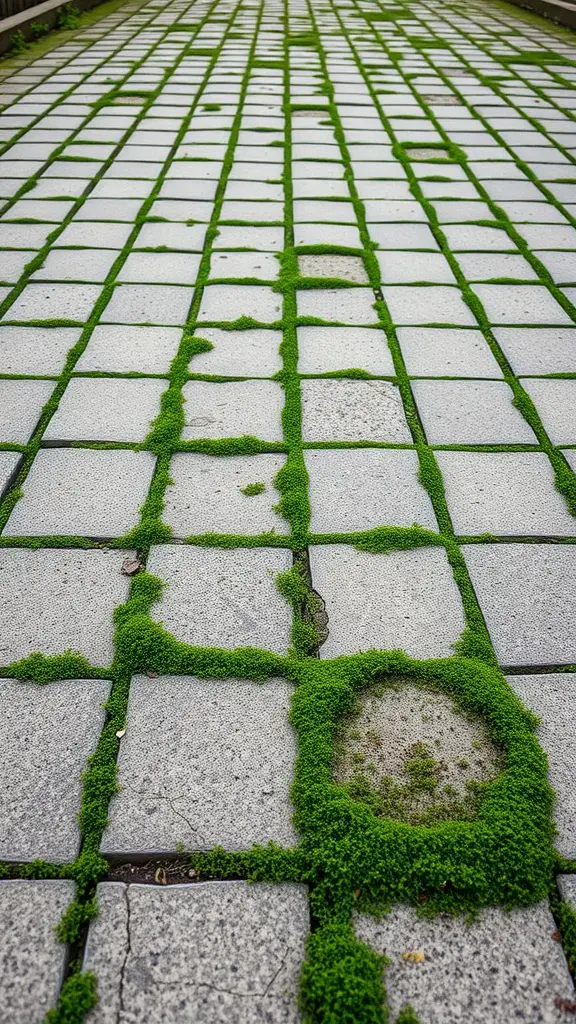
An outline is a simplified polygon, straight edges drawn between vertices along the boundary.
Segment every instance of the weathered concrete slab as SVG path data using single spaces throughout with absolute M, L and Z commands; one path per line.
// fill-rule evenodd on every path
M 556 1006 L 556 998 L 574 1000 L 575 993 L 562 948 L 553 938 L 556 926 L 547 904 L 541 903 L 533 907 L 507 911 L 495 907 L 482 910 L 477 920 L 469 925 L 464 919 L 443 915 L 430 919 L 419 917 L 412 908 L 396 907 L 380 920 L 364 916 L 355 918 L 358 937 L 391 960 L 385 975 L 389 1004 L 392 1014 L 397 1015 L 406 1004 L 412 1005 L 418 1016 L 429 1024 L 458 1024 L 465 1020 L 473 1020 L 479 1024 L 508 1024 L 513 1018 L 552 1024 L 565 1020 L 565 1013 Z M 423 953 L 424 960 L 417 963 L 403 953 Z
M 113 441 L 136 442 L 144 440 L 160 410 L 160 398 L 167 385 L 166 381 L 152 378 L 135 380 L 106 378 L 76 378 L 70 382 L 44 434 L 47 439 L 55 440 Z
M 58 942 L 54 930 L 74 896 L 75 884 L 65 880 L 0 880 L 0 1014 L 3 1020 L 16 1024 L 41 1024 L 47 1012 L 56 1005 L 65 967 L 66 946 Z
M 132 680 L 125 736 L 122 740 L 119 758 L 119 793 L 112 801 L 109 823 L 103 838 L 102 852 L 124 856 L 177 851 L 181 844 L 187 849 L 206 849 L 218 844 L 229 850 L 250 848 L 254 843 L 292 845 L 297 841 L 291 822 L 292 810 L 289 795 L 296 749 L 295 735 L 288 721 L 290 686 L 279 678 L 260 683 L 234 679 L 218 680 L 165 676 L 153 680 L 139 675 Z
M 414 658 L 448 657 L 465 626 L 460 596 L 443 548 L 422 548 L 383 554 L 371 554 L 340 544 L 310 547 L 310 561 L 313 585 L 326 603 L 329 635 L 321 650 L 321 656 L 327 658 L 374 648 L 388 650 L 400 648 Z
M 106 1024 L 113 1019 L 128 1024 L 127 1005 L 140 1019 L 165 1020 L 181 1017 L 203 1024 L 256 1024 L 265 1020 L 273 1024 L 296 1024 L 300 1019 L 297 1004 L 299 974 L 309 927 L 308 901 L 305 886 L 218 882 L 166 887 L 101 883 L 98 887 L 100 914 L 90 926 L 83 969 L 95 971 L 99 978 L 100 1002 L 87 1018 L 90 1024 Z
M 182 434 L 183 439 L 240 437 L 246 435 L 255 436 L 264 441 L 283 441 L 281 414 L 284 402 L 284 392 L 276 381 L 252 380 L 218 383 L 196 380 L 187 383 L 183 389 L 185 405 L 185 424 Z
M 148 570 L 167 582 L 161 600 L 153 606 L 152 616 L 177 638 L 193 645 L 231 648 L 249 646 L 285 653 L 290 643 L 291 610 L 275 585 L 275 575 L 290 568 L 292 563 L 291 553 L 281 549 L 260 548 L 231 550 L 189 547 L 153 546 L 147 564 Z
M 106 715 L 102 706 L 109 694 L 110 682 L 99 680 L 69 680 L 54 682 L 42 687 L 37 684 L 0 679 L 0 764 L 4 783 L 0 795 L 2 826 L 0 832 L 0 857 L 5 860 L 22 861 L 40 858 L 50 862 L 71 861 L 79 854 L 80 832 L 77 820 L 82 792 L 82 776 L 87 758 L 94 752 Z M 75 726 L 70 729 L 71 715 Z
M 301 388 L 303 415 L 302 433 L 304 441 L 372 441 L 412 443 L 412 437 L 405 418 L 401 396 L 395 384 L 385 381 L 369 381 L 320 379 L 301 381 Z

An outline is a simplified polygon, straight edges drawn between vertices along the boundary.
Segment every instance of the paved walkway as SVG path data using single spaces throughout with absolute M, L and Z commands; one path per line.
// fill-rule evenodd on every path
M 36 60 L 24 57 L 2 77 L 0 127 L 0 587 L 0 1017 L 3 1024 L 145 1022 L 383 1024 L 500 1024 L 568 1021 L 576 1011 L 576 995 L 568 965 L 576 966 L 576 546 L 576 44 L 574 37 L 503 4 L 473 0 L 285 0 L 154 0 L 128 3 Z

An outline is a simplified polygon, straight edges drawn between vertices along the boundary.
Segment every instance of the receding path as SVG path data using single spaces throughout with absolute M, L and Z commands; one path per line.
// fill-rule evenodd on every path
M 44 55 L 0 67 L 0 1019 L 6 1024 L 129 1024 L 385 1024 L 562 1024 L 576 1013 L 576 796 L 576 38 L 505 4 L 430 0 L 215 0 L 128 3 Z

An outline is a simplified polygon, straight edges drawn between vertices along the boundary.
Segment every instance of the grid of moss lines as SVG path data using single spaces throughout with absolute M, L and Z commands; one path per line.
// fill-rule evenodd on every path
M 392 120 L 383 111 L 375 84 L 388 67 L 400 72 L 426 117 L 439 133 L 449 159 L 430 150 L 430 178 L 442 177 L 458 165 L 510 239 L 510 251 L 520 251 L 554 299 L 576 321 L 574 306 L 522 239 L 521 227 L 513 223 L 488 193 L 402 64 L 407 53 L 418 53 L 466 104 L 434 48 L 457 53 L 458 38 L 448 42 L 422 18 L 423 9 L 448 26 L 456 5 L 398 3 L 392 8 L 373 1 L 340 5 L 285 4 L 282 44 L 258 48 L 258 30 L 263 23 L 272 28 L 280 9 L 275 4 L 252 6 L 181 3 L 144 5 L 129 41 L 166 11 L 164 26 L 135 64 L 96 101 L 92 111 L 2 208 L 2 223 L 10 221 L 10 207 L 30 190 L 91 119 L 125 95 L 140 92 L 142 101 L 132 125 L 101 160 L 87 187 L 3 300 L 0 313 L 9 325 L 10 308 L 182 62 L 192 59 L 203 76 L 177 135 L 93 308 L 28 444 L 0 446 L 22 454 L 0 508 L 0 527 L 6 526 L 43 440 L 45 431 L 110 298 L 122 267 L 136 242 L 228 39 L 238 33 L 245 43 L 244 78 L 220 176 L 182 342 L 166 379 L 161 412 L 143 444 L 77 443 L 80 447 L 146 449 L 156 456 L 156 471 L 138 525 L 124 537 L 106 539 L 107 546 L 136 550 L 144 567 L 152 544 L 171 542 L 161 516 L 174 453 L 200 451 L 215 457 L 276 451 L 287 457 L 276 483 L 290 535 L 190 535 L 189 543 L 226 547 L 283 545 L 294 552 L 294 570 L 278 581 L 294 612 L 293 648 L 286 657 L 255 649 L 193 648 L 170 637 L 149 615 L 163 584 L 143 571 L 133 579 L 128 602 L 117 611 L 115 657 L 110 669 L 98 670 L 79 655 L 34 656 L 3 668 L 1 675 L 44 683 L 63 678 L 107 678 L 113 683 L 105 727 L 85 777 L 81 817 L 82 851 L 74 864 L 2 864 L 3 877 L 63 877 L 75 880 L 79 893 L 61 925 L 60 936 L 77 954 L 94 907 L 95 885 L 109 870 L 98 849 L 115 783 L 117 734 L 124 727 L 131 675 L 139 671 L 259 679 L 282 675 L 296 685 L 291 717 L 300 741 L 293 796 L 301 843 L 295 850 L 255 849 L 244 854 L 195 855 L 194 861 L 205 876 L 304 881 L 309 885 L 314 924 L 303 974 L 302 1005 L 310 1020 L 385 1020 L 380 961 L 356 940 L 350 923 L 352 910 L 399 900 L 414 902 L 424 890 L 434 906 L 458 911 L 493 903 L 511 905 L 539 899 L 548 893 L 555 868 L 545 759 L 534 737 L 535 721 L 513 694 L 500 672 L 460 548 L 461 542 L 495 543 L 500 537 L 456 537 L 434 451 L 440 447 L 475 449 L 479 446 L 429 445 L 420 419 L 393 320 L 382 298 L 380 274 L 328 69 L 331 40 L 343 39 L 364 78 L 398 160 L 487 343 L 537 439 L 537 445 L 482 446 L 482 450 L 543 451 L 551 461 L 558 486 L 573 512 L 576 508 L 575 478 L 561 449 L 552 443 L 534 406 L 498 344 L 486 314 L 450 248 L 432 202 L 426 198 L 413 169 L 409 142 L 400 141 Z M 297 297 L 299 289 L 350 286 L 346 281 L 299 278 L 292 219 L 291 129 L 298 104 L 292 95 L 290 71 L 319 71 L 318 107 L 333 128 L 363 248 L 304 246 L 301 253 L 344 252 L 362 257 L 394 364 L 392 380 L 399 388 L 413 443 L 377 446 L 415 449 L 439 526 L 438 532 L 390 526 L 355 534 L 312 534 L 303 450 L 329 448 L 331 443 L 302 442 Z M 190 379 L 239 380 L 188 372 L 191 358 L 207 348 L 196 322 L 241 124 L 242 106 L 250 78 L 263 68 L 276 72 L 284 87 L 284 245 L 278 289 L 283 305 L 281 320 L 271 325 L 250 320 L 211 326 L 240 329 L 260 326 L 282 330 L 283 442 L 271 443 L 248 437 L 182 442 L 182 387 Z M 360 687 L 373 680 L 399 675 L 444 688 L 466 708 L 487 716 L 492 737 L 507 750 L 507 766 L 482 803 L 482 831 L 473 823 L 446 823 L 431 831 L 376 820 L 332 785 L 330 770 L 334 729 Z M 453 658 L 421 662 L 394 651 L 376 651 L 329 661 L 320 658 L 307 558 L 309 544 L 347 543 L 375 553 L 435 544 L 444 546 L 462 597 L 467 626 Z M 93 983 L 74 960 L 54 1019 L 80 1019 L 93 1000 Z M 574 224 L 574 207 L 563 204 L 480 113 L 472 114 L 502 144 L 547 200 Z M 179 52 L 163 58 L 165 70 L 156 87 L 131 89 L 131 79 L 167 39 Z M 95 547 L 98 539 L 61 535 L 54 537 L 0 537 L 1 546 Z M 517 109 L 498 83 L 461 57 L 468 71 Z M 502 66 L 540 95 L 524 68 L 505 59 Z M 574 165 L 575 157 L 538 121 L 527 117 Z M 573 925 L 564 907 L 560 912 L 570 955 Z M 536 45 L 527 33 L 526 44 L 510 42 L 509 51 L 522 54 Z M 380 53 L 380 66 L 369 65 L 365 50 Z M 26 135 L 23 126 L 7 144 L 4 153 Z M 37 121 L 75 91 L 76 82 Z M 511 814 L 517 830 L 512 843 L 509 837 Z M 551 72 L 553 80 L 566 87 L 562 74 Z M 416 136 L 412 145 L 427 148 Z

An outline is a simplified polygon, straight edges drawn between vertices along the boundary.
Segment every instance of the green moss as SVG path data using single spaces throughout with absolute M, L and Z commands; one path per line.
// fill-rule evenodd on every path
M 75 973 L 68 977 L 63 986 L 56 1007 L 48 1011 L 45 1018 L 46 1024 L 82 1024 L 87 1014 L 98 1001 L 96 976 L 90 972 Z
M 300 1001 L 304 1020 L 308 1024 L 386 1024 L 388 1017 L 385 1007 L 385 992 L 382 981 L 383 970 L 387 961 L 357 939 L 351 926 L 347 922 L 335 920 L 324 924 L 309 936 L 306 957 L 302 968 Z
M 260 494 L 264 492 L 266 488 L 264 482 L 257 482 L 255 483 L 247 484 L 246 486 L 240 489 L 241 493 L 247 496 L 255 496 Z

